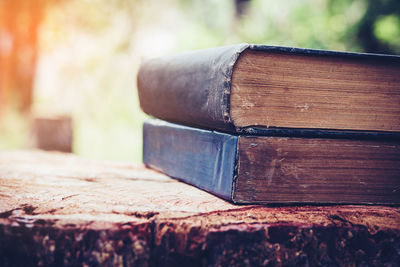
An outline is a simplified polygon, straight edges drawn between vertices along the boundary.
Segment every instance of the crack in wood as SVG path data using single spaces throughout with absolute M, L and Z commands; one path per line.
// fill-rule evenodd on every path
M 63 200 L 76 196 L 80 195 L 78 194 L 73 194 L 62 198 L 61 200 Z
M 0 213 L 0 218 L 6 218 L 10 217 L 15 209 L 13 209 L 3 212 Z

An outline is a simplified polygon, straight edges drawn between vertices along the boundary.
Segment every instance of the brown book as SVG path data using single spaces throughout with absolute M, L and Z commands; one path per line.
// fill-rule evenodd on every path
M 201 188 L 235 203 L 335 203 L 400 204 L 400 141 L 393 139 L 380 140 L 373 135 L 364 133 L 357 136 L 345 133 L 328 136 L 326 132 L 322 132 L 321 138 L 316 136 L 308 138 L 236 135 L 184 126 L 156 120 L 150 120 L 144 124 L 144 136 L 143 161 L 146 165 L 159 170 L 173 177 Z
M 146 61 L 141 66 L 138 77 L 138 86 L 141 106 L 146 113 L 162 119 L 183 124 L 232 132 L 239 132 L 251 128 L 299 128 L 356 130 L 371 131 L 400 131 L 400 56 L 339 52 L 243 44 L 190 52 Z

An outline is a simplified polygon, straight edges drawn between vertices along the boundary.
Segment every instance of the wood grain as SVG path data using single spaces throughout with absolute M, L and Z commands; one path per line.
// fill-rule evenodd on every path
M 252 51 L 244 51 L 239 58 L 233 70 L 230 103 L 230 113 L 232 120 L 236 127 L 256 126 L 277 127 L 365 130 L 378 131 L 400 131 L 400 65 L 386 60 L 355 59 L 312 55 L 298 55 L 269 52 Z
M 238 177 L 236 181 L 236 192 L 234 199 L 240 203 L 259 202 L 263 203 L 280 202 L 360 203 L 385 203 L 400 204 L 400 146 L 398 142 L 371 141 L 363 141 L 340 139 L 297 138 L 263 137 L 239 137 L 239 160 Z
M 374 206 L 236 206 L 228 203 L 205 192 L 138 165 L 124 163 L 89 160 L 67 154 L 33 151 L 0 152 L 0 262 L 2 266 L 173 266 L 181 265 L 200 266 L 234 266 L 333 265 L 394 265 L 399 262 L 400 232 L 400 209 L 396 207 Z

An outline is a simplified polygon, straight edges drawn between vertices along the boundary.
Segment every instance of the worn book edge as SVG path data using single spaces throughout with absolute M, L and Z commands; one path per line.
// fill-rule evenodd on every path
M 250 46 L 250 44 L 242 44 L 185 52 L 165 57 L 147 60 L 141 64 L 137 78 L 138 90 L 141 108 L 145 113 L 164 120 L 197 127 L 202 127 L 206 126 L 211 129 L 225 130 L 231 132 L 236 132 L 230 116 L 230 93 L 233 69 L 234 65 L 240 54 Z M 151 101 L 156 98 L 161 101 Z M 175 114 L 179 114 L 178 118 Z
M 233 201 L 233 192 L 234 188 L 233 179 L 235 175 L 235 169 L 237 157 L 237 148 L 238 136 L 188 127 L 170 123 L 159 120 L 147 120 L 143 126 L 143 163 L 147 166 L 165 173 L 172 177 L 195 186 L 229 201 Z M 168 155 L 164 154 L 168 151 Z

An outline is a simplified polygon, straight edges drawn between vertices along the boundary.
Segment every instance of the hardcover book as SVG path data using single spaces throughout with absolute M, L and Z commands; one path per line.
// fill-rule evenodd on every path
M 217 129 L 228 132 L 246 133 L 259 128 L 330 129 L 400 132 L 400 56 L 326 51 L 272 46 L 240 44 L 230 46 L 201 50 L 148 60 L 141 65 L 138 76 L 138 88 L 141 107 L 146 113 L 165 120 L 208 129 Z
M 400 204 L 400 143 L 397 138 L 387 138 L 383 140 L 372 133 L 343 133 L 332 131 L 323 131 L 319 134 L 309 135 L 305 138 L 250 135 L 237 135 L 179 125 L 159 120 L 150 120 L 144 123 L 143 134 L 143 162 L 148 166 L 159 170 L 177 179 L 196 186 L 235 203 L 344 203 L 367 204 Z

